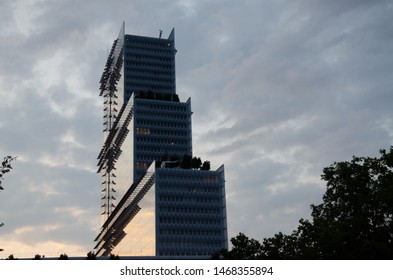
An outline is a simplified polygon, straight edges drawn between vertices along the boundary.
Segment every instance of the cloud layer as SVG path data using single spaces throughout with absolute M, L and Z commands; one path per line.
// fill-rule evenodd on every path
M 98 95 L 98 83 L 109 47 L 118 34 L 122 21 L 126 21 L 126 33 L 156 37 L 160 28 L 166 37 L 174 26 L 176 31 L 177 90 L 182 100 L 192 97 L 193 118 L 194 154 L 211 161 L 213 168 L 225 163 L 226 172 L 229 237 L 234 236 L 240 231 L 259 240 L 278 232 L 291 233 L 301 217 L 309 218 L 309 204 L 320 202 L 325 186 L 320 177 L 323 168 L 334 161 L 347 160 L 353 155 L 374 156 L 381 149 L 391 146 L 393 134 L 392 98 L 393 46 L 392 4 L 388 1 L 309 1 L 198 1 L 188 0 L 170 1 L 97 1 L 91 2 L 50 0 L 6 1 L 0 3 L 0 134 L 0 156 L 13 155 L 18 157 L 13 170 L 4 181 L 5 190 L 0 195 L 0 220 L 6 224 L 0 231 L 0 247 L 5 249 L 0 258 L 10 255 L 32 257 L 35 253 L 57 256 L 61 253 L 84 255 L 93 248 L 93 240 L 98 231 L 99 213 L 99 176 L 95 173 L 96 157 L 102 144 L 101 121 L 101 101 Z

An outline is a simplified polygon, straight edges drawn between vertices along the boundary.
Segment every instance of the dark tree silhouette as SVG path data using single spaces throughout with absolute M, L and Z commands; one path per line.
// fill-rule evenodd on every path
M 87 253 L 87 255 L 86 259 L 89 260 L 96 260 L 96 256 L 94 252 L 92 251 L 91 251 Z
M 7 157 L 4 157 L 3 161 L 0 167 L 0 191 L 5 189 L 2 186 L 2 181 L 4 178 L 4 176 L 5 174 L 10 172 L 12 168 L 11 163 L 12 161 L 16 159 L 16 157 L 9 156 L 5 156 Z
M 10 255 L 5 259 L 8 260 L 16 260 L 16 259 L 12 253 L 11 255 Z
M 201 158 L 193 157 L 191 161 L 191 167 L 194 169 L 199 169 L 201 167 L 202 163 Z
M 259 241 L 252 238 L 247 237 L 244 233 L 240 233 L 235 237 L 231 238 L 231 242 L 233 246 L 232 250 L 228 253 L 227 258 L 232 259 L 256 259 L 259 257 L 261 249 L 261 245 Z
M 380 149 L 380 158 L 360 157 L 355 157 L 349 162 L 339 162 L 325 168 L 321 177 L 327 182 L 327 189 L 323 197 L 323 203 L 319 205 L 312 205 L 313 226 L 315 243 L 314 247 L 318 255 L 325 259 L 385 259 L 393 257 L 393 147 L 388 151 Z
M 12 168 L 11 163 L 12 161 L 16 159 L 16 157 L 9 156 L 5 156 L 7 157 L 4 157 L 3 161 L 0 167 L 0 191 L 4 190 L 3 186 L 2 185 L 2 181 L 4 178 L 4 176 L 5 174 L 10 172 Z M 0 222 L 0 227 L 4 227 L 4 223 L 2 222 Z M 4 251 L 5 250 L 0 248 L 0 251 Z
M 209 171 L 210 169 L 210 161 L 204 161 L 200 169 L 202 170 L 206 170 Z
M 59 257 L 59 260 L 68 260 L 68 255 L 64 253 L 65 254 L 61 254 Z
M 268 259 L 393 259 L 393 145 L 389 151 L 380 150 L 380 157 L 353 157 L 351 161 L 337 162 L 323 169 L 321 179 L 327 182 L 327 188 L 320 205 L 311 205 L 312 213 L 312 221 L 301 219 L 297 229 L 290 235 L 279 233 L 270 238 L 264 238 L 261 245 L 240 233 L 236 238 L 232 238 L 233 249 L 227 253 L 226 258 L 243 259 L 247 258 Z
M 192 165 L 192 156 L 188 154 L 184 154 L 181 160 L 180 167 L 184 169 L 190 169 Z

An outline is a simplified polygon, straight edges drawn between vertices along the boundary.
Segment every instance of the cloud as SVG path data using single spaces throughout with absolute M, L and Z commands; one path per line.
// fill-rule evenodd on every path
M 68 242 L 64 243 L 53 241 L 45 241 L 37 243 L 29 244 L 23 243 L 18 239 L 13 236 L 9 236 L 9 239 L 0 238 L 0 244 L 7 244 L 7 246 L 3 246 L 4 251 L 0 253 L 0 258 L 4 259 L 11 255 L 12 255 L 16 258 L 33 259 L 37 253 L 44 257 L 58 257 L 65 252 L 69 256 L 86 256 L 85 248 Z
M 309 204 L 320 202 L 325 186 L 320 179 L 321 169 L 335 161 L 348 160 L 354 155 L 373 156 L 392 143 L 393 117 L 391 112 L 393 27 L 390 22 L 393 6 L 387 1 L 309 1 L 204 1 L 180 0 L 169 3 L 162 1 L 100 1 L 93 2 L 45 0 L 27 1 L 5 1 L 0 10 L 0 133 L 0 156 L 11 155 L 19 156 L 11 173 L 7 174 L 0 197 L 0 221 L 6 224 L 1 229 L 0 245 L 7 248 L 6 254 L 33 256 L 37 253 L 56 256 L 62 253 L 83 255 L 94 247 L 93 240 L 99 229 L 100 178 L 96 173 L 96 158 L 102 144 L 102 101 L 98 95 L 98 82 L 106 60 L 107 53 L 124 19 L 127 33 L 157 37 L 160 28 L 166 37 L 175 26 L 177 51 L 176 60 L 177 90 L 182 101 L 192 97 L 194 154 L 210 161 L 214 169 L 225 163 L 229 238 L 240 232 L 260 239 L 281 231 L 288 233 L 295 228 L 299 219 L 310 215 Z
M 199 97 L 205 103 L 208 95 L 209 102 L 201 110 L 202 116 L 194 116 L 194 120 L 199 120 L 202 126 L 197 128 L 197 143 L 193 146 L 206 156 L 213 156 L 227 163 L 227 175 L 243 179 L 238 181 L 227 179 L 229 194 L 234 191 L 237 202 L 239 193 L 251 188 L 255 194 L 263 194 L 265 189 L 277 191 L 286 190 L 298 191 L 307 198 L 301 205 L 308 205 L 318 200 L 323 190 L 319 177 L 323 167 L 336 160 L 347 160 L 354 154 L 374 155 L 380 147 L 387 147 L 391 142 L 386 129 L 381 128 L 380 122 L 392 118 L 384 104 L 379 104 L 382 99 L 389 105 L 390 95 L 386 92 L 393 87 L 385 69 L 392 61 L 385 57 L 391 43 L 390 31 L 381 27 L 388 21 L 388 13 L 384 13 L 384 5 L 357 5 L 353 2 L 342 5 L 337 2 L 332 3 L 323 8 L 315 5 L 308 8 L 300 2 L 297 7 L 289 5 L 271 30 L 261 36 L 269 39 L 260 43 L 242 54 L 237 53 L 224 61 L 210 61 L 190 71 L 188 82 L 192 83 L 192 76 L 208 82 L 197 85 L 194 100 Z M 278 163 L 283 165 L 279 171 L 286 176 L 274 177 L 275 173 L 265 174 L 252 169 L 254 163 L 260 170 Z M 285 200 L 285 196 L 268 196 L 276 203 L 264 211 L 274 211 L 279 202 Z M 248 230 L 255 235 L 269 230 L 257 228 Z M 251 213 L 248 209 L 237 209 L 234 213 Z M 306 215 L 306 207 L 297 212 L 298 216 Z M 282 225 L 282 230 L 291 231 L 289 225 Z M 248 161 L 250 169 L 242 168 Z M 293 228 L 298 220 L 292 220 Z M 273 180 L 270 186 L 265 183 Z M 240 35 L 237 41 L 242 41 Z

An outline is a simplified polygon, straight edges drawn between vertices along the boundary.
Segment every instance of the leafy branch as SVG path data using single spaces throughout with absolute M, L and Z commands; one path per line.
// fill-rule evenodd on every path
M 2 181 L 4 178 L 4 176 L 5 174 L 10 172 L 12 168 L 11 163 L 12 161 L 16 159 L 16 157 L 9 156 L 5 156 L 7 157 L 4 157 L 3 161 L 0 167 L 0 191 L 5 189 L 2 186 Z M 2 221 L 0 224 L 0 227 L 3 227 L 4 225 L 4 223 Z M 0 251 L 4 251 L 5 250 L 0 248 Z
M 9 156 L 5 156 L 7 157 L 4 157 L 3 161 L 0 167 L 0 191 L 5 189 L 2 186 L 2 180 L 4 179 L 4 175 L 12 170 L 11 162 L 14 160 L 16 160 L 16 157 Z

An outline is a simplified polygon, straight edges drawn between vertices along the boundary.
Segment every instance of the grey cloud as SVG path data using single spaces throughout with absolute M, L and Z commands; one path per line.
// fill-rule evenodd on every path
M 284 23 L 294 23 L 294 28 L 282 26 L 276 29 L 277 33 L 247 56 L 241 58 L 240 63 L 231 67 L 224 67 L 231 62 L 226 61 L 213 67 L 202 66 L 198 76 L 213 84 L 212 80 L 226 82 L 220 91 L 208 90 L 210 103 L 203 111 L 210 112 L 217 112 L 234 123 L 231 127 L 205 129 L 198 138 L 205 144 L 208 140 L 213 148 L 204 152 L 220 158 L 231 158 L 231 163 L 237 166 L 230 171 L 236 178 L 249 176 L 256 173 L 237 168 L 238 161 L 254 161 L 256 157 L 245 152 L 249 150 L 257 154 L 259 150 L 268 153 L 281 152 L 284 156 L 289 147 L 300 147 L 299 153 L 288 157 L 300 165 L 308 163 L 314 166 L 311 171 L 315 178 L 321 173 L 323 166 L 329 165 L 332 161 L 349 159 L 353 154 L 363 153 L 374 155 L 380 147 L 387 147 L 391 140 L 385 131 L 376 125 L 382 119 L 390 118 L 389 107 L 391 79 L 387 77 L 390 63 L 390 55 L 386 56 L 391 44 L 390 30 L 381 28 L 389 16 L 382 6 L 361 5 L 356 7 L 349 5 L 340 6 L 337 2 L 327 6 L 327 11 L 316 6 L 302 10 L 298 9 Z M 236 186 L 229 185 L 229 193 L 239 194 L 237 188 L 242 189 L 237 181 Z M 306 186 L 300 193 L 309 197 Z M 292 186 L 288 183 L 288 189 L 296 188 L 296 184 Z M 203 88 L 207 84 L 200 84 L 197 88 Z M 316 193 L 322 194 L 322 189 L 318 189 Z M 293 122 L 291 126 L 287 126 L 288 121 Z M 375 15 L 381 20 L 375 21 Z M 221 65 L 222 71 L 216 71 Z M 239 213 L 248 211 L 239 209 Z M 262 182 L 264 177 L 257 177 Z M 198 94 L 204 95 L 201 89 Z M 289 168 L 282 173 L 288 173 Z
M 121 23 L 125 19 L 127 33 L 158 37 L 158 30 L 163 28 L 165 37 L 175 26 L 177 55 L 177 87 L 181 100 L 192 98 L 194 134 L 194 154 L 210 161 L 214 167 L 224 162 L 226 173 L 229 238 L 240 231 L 260 239 L 281 231 L 290 233 L 301 217 L 310 217 L 309 205 L 320 201 L 325 185 L 319 178 L 322 168 L 335 161 L 350 159 L 352 155 L 376 155 L 378 150 L 390 146 L 393 135 L 391 105 L 392 40 L 391 5 L 388 1 L 282 1 L 178 1 L 171 3 L 156 1 L 96 1 L 92 4 L 78 1 L 48 1 L 34 7 L 36 15 L 30 28 L 19 30 L 33 14 L 23 18 L 12 7 L 17 1 L 8 1 L 0 10 L 0 54 L 0 134 L 0 156 L 9 154 L 21 156 L 4 183 L 6 190 L 0 194 L 0 219 L 7 225 L 0 230 L 7 235 L 24 226 L 42 230 L 21 232 L 18 238 L 21 242 L 37 244 L 46 240 L 79 245 L 89 251 L 98 228 L 94 229 L 99 213 L 99 176 L 94 173 L 97 155 L 102 143 L 101 109 L 98 85 L 108 49 L 119 32 Z M 53 64 L 39 68 L 40 63 L 52 60 Z M 51 79 L 51 74 L 59 78 L 55 83 Z

